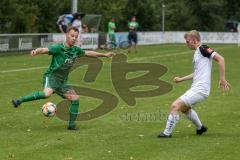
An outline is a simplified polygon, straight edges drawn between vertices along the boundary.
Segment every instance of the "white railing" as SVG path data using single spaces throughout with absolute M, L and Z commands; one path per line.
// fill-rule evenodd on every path
M 29 50 L 40 47 L 45 47 L 49 45 L 49 44 L 63 42 L 65 41 L 65 34 L 53 33 L 47 34 L 43 33 L 41 34 L 0 34 L 0 52 L 13 51 L 20 51 Z M 184 36 L 184 32 L 138 32 L 138 38 L 140 46 L 141 45 L 158 44 L 171 43 L 185 43 Z M 240 33 L 234 32 L 200 32 L 203 43 L 213 43 L 232 44 L 236 44 L 240 45 Z M 82 47 L 84 49 L 94 49 L 98 48 L 100 42 L 98 33 L 91 33 L 87 34 L 82 34 L 81 38 L 83 42 Z M 117 41 L 122 41 L 127 39 L 128 32 L 120 32 L 116 33 L 116 37 Z
M 42 33 L 44 34 L 0 34 L 0 52 L 13 51 L 22 51 L 29 50 L 40 47 L 46 47 L 51 44 L 56 43 L 64 42 L 65 40 L 65 35 L 63 34 L 54 33 L 50 34 L 46 34 Z M 92 33 L 88 34 L 82 34 L 82 38 L 81 38 L 83 42 L 82 48 L 87 49 L 94 49 L 98 48 L 98 33 Z
M 171 43 L 185 43 L 184 35 L 186 32 L 144 32 L 140 32 L 139 35 L 139 44 L 152 44 Z M 230 44 L 237 44 L 239 40 L 239 37 L 237 32 L 200 32 L 201 36 L 201 39 L 203 43 L 211 43 Z

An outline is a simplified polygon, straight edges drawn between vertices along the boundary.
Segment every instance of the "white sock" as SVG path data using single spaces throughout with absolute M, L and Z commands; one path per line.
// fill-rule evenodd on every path
M 191 111 L 185 114 L 188 119 L 193 122 L 193 124 L 198 128 L 196 129 L 201 129 L 202 125 L 202 124 L 196 112 L 192 109 L 191 110 Z
M 174 114 L 169 114 L 168 119 L 166 125 L 166 127 L 163 133 L 164 133 L 164 134 L 169 136 L 172 132 L 176 124 L 179 120 L 180 119 L 179 114 L 173 115 Z

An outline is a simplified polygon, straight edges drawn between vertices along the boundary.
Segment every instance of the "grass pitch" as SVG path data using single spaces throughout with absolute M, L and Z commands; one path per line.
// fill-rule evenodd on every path
M 13 108 L 10 102 L 12 98 L 23 96 L 37 90 L 41 90 L 41 82 L 43 74 L 50 61 L 50 57 L 46 55 L 32 57 L 26 54 L 24 55 L 4 56 L 0 57 L 0 85 L 1 91 L 0 102 L 0 159 L 5 160 L 31 160 L 35 159 L 42 160 L 130 160 L 198 160 L 209 159 L 213 160 L 226 159 L 230 160 L 239 159 L 240 123 L 239 119 L 240 115 L 239 102 L 240 93 L 239 76 L 239 63 L 240 55 L 238 45 L 209 45 L 225 57 L 226 65 L 226 77 L 232 85 L 230 92 L 226 93 L 222 93 L 218 88 L 219 71 L 216 62 L 214 62 L 213 69 L 211 94 L 209 98 L 205 101 L 196 105 L 195 108 L 204 124 L 210 128 L 205 135 L 199 136 L 195 136 L 195 127 L 182 116 L 180 121 L 175 128 L 172 139 L 159 139 L 155 137 L 164 129 L 169 109 L 170 104 L 190 87 L 191 81 L 178 84 L 173 84 L 173 90 L 166 94 L 160 96 L 147 98 L 138 98 L 135 106 L 129 107 L 120 97 L 114 89 L 110 77 L 111 60 L 107 59 L 103 59 L 104 65 L 95 82 L 91 83 L 84 82 L 83 77 L 87 68 L 82 67 L 74 71 L 70 76 L 71 83 L 108 92 L 116 96 L 119 101 L 118 106 L 111 112 L 93 120 L 81 122 L 77 122 L 81 129 L 80 132 L 73 132 L 66 130 L 66 122 L 56 117 L 52 118 L 47 118 L 42 115 L 40 108 L 45 102 L 50 101 L 57 103 L 62 100 L 56 94 L 49 99 L 36 101 L 25 103 L 18 108 Z M 157 63 L 166 66 L 169 70 L 160 78 L 170 83 L 174 76 L 186 75 L 192 72 L 192 63 L 193 51 L 189 50 L 185 45 L 177 44 L 167 44 L 163 45 L 141 46 L 138 53 L 134 53 L 128 54 L 129 63 Z M 84 112 L 92 109 L 90 107 L 99 105 L 99 101 L 94 99 L 82 96 L 80 100 L 80 112 Z M 155 118 L 150 117 L 155 114 Z M 140 89 L 145 90 L 144 86 Z

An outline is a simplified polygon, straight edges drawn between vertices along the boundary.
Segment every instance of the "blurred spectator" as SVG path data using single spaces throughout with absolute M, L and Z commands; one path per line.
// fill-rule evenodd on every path
M 238 22 L 234 20 L 229 20 L 228 22 L 227 20 L 226 27 L 230 32 L 237 32 Z
M 115 30 L 116 30 L 115 18 L 112 18 L 110 22 L 109 20 L 108 27 L 108 31 L 109 41 L 116 42 Z
M 129 48 L 129 52 L 131 52 L 132 44 L 133 41 L 134 43 L 134 48 L 136 53 L 137 51 L 137 46 L 138 40 L 137 33 L 137 29 L 139 26 L 138 22 L 136 22 L 136 17 L 134 16 L 132 17 L 130 22 L 128 22 L 128 26 L 129 30 L 128 39 L 131 47 Z
M 65 34 L 67 31 L 68 25 L 67 20 L 65 15 L 63 15 L 59 17 L 57 23 L 58 28 L 60 32 Z
M 95 26 L 91 28 L 91 33 L 96 33 L 97 31 L 97 27 Z
M 238 25 L 237 30 L 240 34 L 240 22 L 238 22 Z
M 78 29 L 80 34 L 81 32 L 82 34 L 82 18 L 86 15 L 83 13 L 75 13 L 74 15 L 73 13 L 72 26 L 73 27 L 79 28 Z
M 83 43 L 83 38 L 81 33 L 83 32 L 82 27 L 82 18 L 86 15 L 83 13 L 74 13 L 73 16 L 72 23 L 72 27 L 78 28 L 79 31 L 78 42 L 77 44 L 81 47 Z
M 82 30 L 83 28 L 83 33 L 88 33 L 89 31 L 89 29 L 87 25 L 85 24 L 83 24 Z

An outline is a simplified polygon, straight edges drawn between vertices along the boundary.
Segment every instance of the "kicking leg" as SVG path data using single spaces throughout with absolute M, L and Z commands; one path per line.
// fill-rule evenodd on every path
M 49 88 L 45 88 L 44 91 L 40 91 L 34 92 L 32 94 L 21 97 L 22 98 L 12 100 L 12 103 L 15 108 L 17 108 L 22 103 L 35 100 L 44 99 L 50 97 L 53 93 L 53 89 Z

